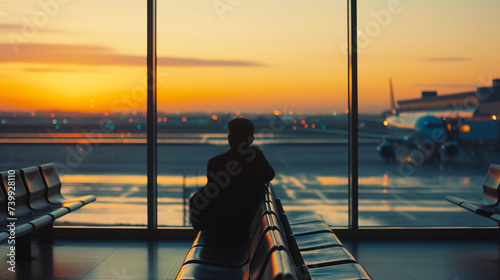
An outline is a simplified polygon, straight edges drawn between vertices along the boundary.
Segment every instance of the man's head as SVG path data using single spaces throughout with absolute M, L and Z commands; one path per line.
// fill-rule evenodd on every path
M 237 149 L 243 147 L 248 146 L 253 143 L 254 137 L 254 127 L 253 123 L 249 120 L 244 118 L 235 118 L 228 123 L 228 132 L 229 130 L 228 139 L 231 149 Z

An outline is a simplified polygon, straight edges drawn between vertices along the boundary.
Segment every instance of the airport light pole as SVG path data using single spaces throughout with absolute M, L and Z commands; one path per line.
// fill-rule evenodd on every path
M 156 0 L 148 0 L 147 5 L 147 214 L 147 226 L 148 230 L 153 230 L 157 229 L 157 125 L 156 121 L 157 115 L 157 64 L 156 41 L 156 14 L 157 10 Z

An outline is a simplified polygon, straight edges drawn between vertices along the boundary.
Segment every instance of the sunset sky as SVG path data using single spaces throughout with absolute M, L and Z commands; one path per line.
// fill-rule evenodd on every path
M 202 0 L 180 1 L 158 0 L 158 110 L 164 112 L 271 112 L 278 110 L 306 113 L 327 113 L 344 110 L 347 101 L 346 0 L 240 0 Z M 111 112 L 126 109 L 145 110 L 146 44 L 146 0 L 16 0 L 0 2 L 0 110 L 59 110 L 97 112 Z M 437 90 L 439 94 L 453 93 L 473 90 L 478 86 L 489 86 L 492 78 L 500 78 L 500 37 L 496 35 L 500 26 L 500 0 L 472 0 L 363 0 L 358 4 L 360 103 L 361 112 L 379 113 L 389 108 L 389 77 L 393 80 L 396 99 L 419 98 L 421 90 Z

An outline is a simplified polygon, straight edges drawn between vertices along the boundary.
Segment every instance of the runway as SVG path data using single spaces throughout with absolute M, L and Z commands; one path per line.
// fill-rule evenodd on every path
M 360 227 L 438 227 L 497 226 L 494 222 L 470 213 L 446 201 L 444 196 L 451 195 L 478 199 L 482 192 L 482 185 L 489 163 L 498 162 L 498 154 L 487 154 L 483 159 L 472 159 L 463 153 L 455 160 L 444 159 L 438 163 L 401 162 L 389 163 L 380 158 L 373 144 L 359 145 L 359 197 Z M 83 145 L 63 143 L 53 144 L 0 144 L 0 170 L 15 169 L 54 161 L 59 165 L 65 196 L 96 195 L 97 201 L 58 221 L 58 225 L 76 226 L 83 225 L 100 225 L 145 226 L 146 218 L 146 146 L 142 144 L 97 144 Z M 348 222 L 348 190 L 347 145 L 330 143 L 288 144 L 271 143 L 260 146 L 277 173 L 272 183 L 287 212 L 307 213 L 317 212 L 333 227 L 346 227 Z M 159 225 L 164 226 L 188 226 L 186 209 L 183 204 L 183 194 L 192 192 L 206 183 L 205 170 L 209 158 L 225 151 L 228 146 L 204 144 L 163 144 L 158 146 L 158 189 Z

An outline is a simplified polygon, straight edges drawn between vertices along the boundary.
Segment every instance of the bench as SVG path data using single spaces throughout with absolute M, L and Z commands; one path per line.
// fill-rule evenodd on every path
M 53 239 L 52 231 L 54 221 L 59 218 L 82 207 L 82 206 L 95 201 L 95 196 L 89 196 L 73 199 L 67 199 L 62 196 L 61 191 L 61 185 L 55 165 L 52 163 L 5 172 L 0 172 L 0 244 L 5 243 L 12 245 L 15 239 L 15 247 L 18 258 L 31 259 L 31 242 L 34 231 L 37 233 L 42 244 L 53 244 Z
M 450 202 L 463 208 L 481 216 L 489 218 L 495 221 L 500 225 L 500 165 L 495 164 L 491 164 L 488 171 L 487 175 L 483 184 L 483 192 L 482 197 L 476 200 L 470 200 L 453 196 L 447 196 L 446 199 Z
M 328 279 L 371 279 L 363 268 L 342 245 L 324 221 L 318 216 L 309 216 L 307 220 L 303 216 L 294 221 L 289 222 L 279 199 L 274 196 L 273 187 L 269 186 L 264 200 L 258 209 L 251 226 L 248 242 L 240 246 L 225 244 L 205 231 L 199 232 L 178 273 L 176 279 L 180 280 L 195 279 L 200 280 L 223 279 L 227 280 L 236 279 L 301 279 L 311 279 L 315 280 Z

